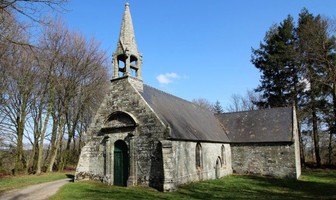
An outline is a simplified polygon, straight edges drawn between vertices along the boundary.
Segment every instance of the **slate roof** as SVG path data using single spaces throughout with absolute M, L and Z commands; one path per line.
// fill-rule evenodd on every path
M 221 142 L 230 142 L 223 128 L 218 120 L 211 111 L 205 110 L 194 104 L 190 102 L 177 97 L 166 93 L 151 87 L 147 85 L 144 85 L 143 91 L 141 94 L 146 101 L 157 114 L 162 121 L 171 128 L 171 139 L 184 140 L 200 141 Z
M 260 110 L 244 112 L 227 113 L 216 115 L 221 122 L 224 126 L 227 134 L 229 138 L 232 143 L 248 143 L 271 142 L 292 142 L 293 116 L 293 109 L 290 107 L 283 107 L 281 108 L 276 108 Z

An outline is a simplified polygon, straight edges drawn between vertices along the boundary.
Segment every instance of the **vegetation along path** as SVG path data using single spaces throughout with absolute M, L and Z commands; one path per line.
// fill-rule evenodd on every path
M 21 199 L 30 200 L 44 200 L 53 195 L 57 192 L 59 188 L 67 183 L 68 183 L 73 179 L 67 178 L 69 179 L 65 179 L 39 184 L 30 186 L 25 188 L 12 190 L 1 195 L 0 198 L 2 200 L 17 200 Z

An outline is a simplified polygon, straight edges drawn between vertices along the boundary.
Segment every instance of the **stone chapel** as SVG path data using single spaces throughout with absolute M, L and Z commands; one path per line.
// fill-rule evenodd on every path
M 126 3 L 117 46 L 113 56 L 113 75 L 109 90 L 94 118 L 87 133 L 87 143 L 82 149 L 75 176 L 75 181 L 86 179 L 97 180 L 109 184 L 124 186 L 144 185 L 152 187 L 162 191 L 174 191 L 178 185 L 196 181 L 219 178 L 233 173 L 242 174 L 255 174 L 279 177 L 298 178 L 301 174 L 298 133 L 295 109 L 286 107 L 252 111 L 220 114 L 216 115 L 210 111 L 203 109 L 192 103 L 144 84 L 142 78 L 142 56 L 137 48 L 129 5 Z

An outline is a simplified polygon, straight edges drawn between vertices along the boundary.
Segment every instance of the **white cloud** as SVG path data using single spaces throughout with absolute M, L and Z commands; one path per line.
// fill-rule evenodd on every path
M 159 82 L 159 83 L 163 84 L 167 84 L 172 83 L 174 79 L 178 79 L 181 77 L 178 74 L 174 73 L 164 73 L 166 74 L 161 74 L 156 77 L 156 78 Z

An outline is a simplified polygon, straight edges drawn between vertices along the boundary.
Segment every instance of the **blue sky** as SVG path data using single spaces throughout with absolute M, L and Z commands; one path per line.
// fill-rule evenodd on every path
M 143 79 L 145 83 L 159 89 L 188 100 L 199 98 L 205 98 L 212 102 L 219 101 L 224 107 L 230 103 L 230 99 L 233 94 L 245 94 L 248 89 L 252 90 L 258 86 L 261 73 L 251 64 L 251 47 L 258 48 L 265 35 L 266 31 L 275 23 L 279 23 L 290 14 L 297 20 L 298 14 L 305 6 L 311 13 L 336 18 L 336 0 L 330 0 L 212 0 L 129 0 L 138 49 L 143 55 Z M 119 35 L 119 31 L 124 10 L 125 0 L 71 0 L 66 7 L 68 11 L 61 16 L 71 30 L 82 32 L 87 38 L 94 37 L 101 42 L 102 48 L 106 49 L 110 57 L 115 49 Z

